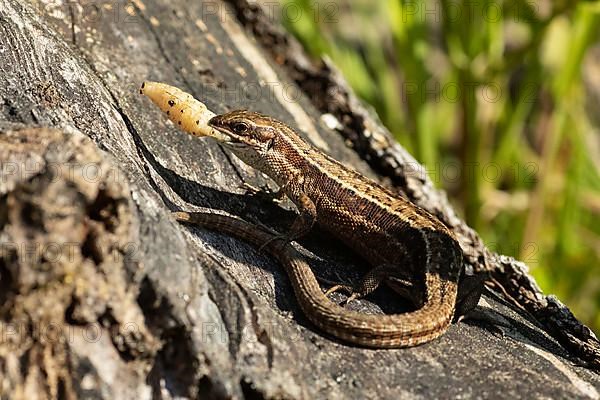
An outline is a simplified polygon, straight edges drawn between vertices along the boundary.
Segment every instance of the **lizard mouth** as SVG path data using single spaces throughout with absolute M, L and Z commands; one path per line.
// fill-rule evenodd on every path
M 220 115 L 216 115 L 209 120 L 207 124 L 214 129 L 226 136 L 226 140 L 220 140 L 220 141 L 229 143 L 234 142 L 240 142 L 239 138 L 225 125 L 221 121 Z

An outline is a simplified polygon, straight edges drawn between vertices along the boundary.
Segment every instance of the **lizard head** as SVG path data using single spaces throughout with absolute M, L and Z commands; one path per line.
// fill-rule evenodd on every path
M 256 167 L 257 161 L 264 158 L 272 149 L 275 142 L 276 132 L 271 118 L 261 114 L 244 110 L 239 110 L 220 115 L 215 116 L 208 121 L 208 125 L 226 136 L 230 140 L 222 142 L 228 147 L 241 159 L 252 166 Z

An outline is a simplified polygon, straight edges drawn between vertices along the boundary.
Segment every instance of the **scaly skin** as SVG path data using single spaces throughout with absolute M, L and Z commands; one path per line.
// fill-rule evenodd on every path
M 286 268 L 302 310 L 313 323 L 330 334 L 358 345 L 381 348 L 413 346 L 433 340 L 444 333 L 450 325 L 458 305 L 457 315 L 463 315 L 477 304 L 482 286 L 472 282 L 459 285 L 462 263 L 462 251 L 452 232 L 434 216 L 400 196 L 341 164 L 309 144 L 286 124 L 264 115 L 247 111 L 236 111 L 212 117 L 206 126 L 199 127 L 197 116 L 202 104 L 177 88 L 160 91 L 153 86 L 152 99 L 184 130 L 197 135 L 198 129 L 221 142 L 243 161 L 272 178 L 295 204 L 300 214 L 292 225 L 283 243 L 304 236 L 316 223 L 357 251 L 372 267 L 359 287 L 352 290 L 354 297 L 362 297 L 376 289 L 382 281 L 420 307 L 414 312 L 391 315 L 368 315 L 349 311 L 331 302 L 322 292 L 310 268 L 286 244 L 275 246 L 272 236 L 263 238 L 268 243 L 265 247 L 281 261 Z M 256 244 L 256 234 L 246 226 L 242 228 L 220 217 L 193 217 L 179 212 L 178 219 L 222 230 Z

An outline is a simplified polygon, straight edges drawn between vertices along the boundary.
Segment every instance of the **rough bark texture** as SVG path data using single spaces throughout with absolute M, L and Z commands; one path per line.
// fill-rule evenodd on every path
M 318 331 L 300 313 L 285 275 L 273 261 L 232 238 L 198 229 L 182 227 L 169 218 L 168 210 L 218 209 L 284 230 L 293 217 L 290 204 L 276 205 L 245 193 L 242 182 L 258 186 L 270 183 L 213 144 L 178 132 L 137 90 L 142 80 L 164 81 L 191 92 L 216 112 L 243 107 L 268 113 L 303 131 L 309 140 L 338 159 L 372 177 L 381 172 L 411 198 L 435 212 L 457 230 L 474 270 L 491 270 L 498 281 L 514 282 L 539 305 L 541 293 L 532 280 L 520 281 L 497 271 L 522 269 L 516 261 L 476 250 L 485 249 L 476 235 L 467 230 L 423 174 L 407 174 L 406 165 L 417 165 L 398 145 L 374 147 L 369 137 L 389 145 L 389 134 L 358 104 L 339 77 L 323 86 L 305 86 L 285 61 L 301 54 L 300 48 L 277 57 L 275 45 L 264 53 L 221 2 L 152 1 L 127 3 L 31 2 L 0 0 L 0 359 L 0 399 L 73 398 L 364 398 L 507 397 L 599 398 L 600 378 L 581 364 L 581 354 L 565 350 L 531 316 L 515 310 L 493 291 L 480 302 L 478 310 L 497 321 L 456 323 L 442 339 L 413 349 L 375 351 L 347 346 Z M 355 281 L 362 273 L 361 261 L 317 230 L 301 243 L 317 274 L 328 279 Z M 384 290 L 372 298 L 352 305 L 366 312 L 399 312 L 407 306 Z M 359 153 L 347 148 L 339 134 L 321 124 L 320 113 L 328 110 L 349 128 L 342 129 Z M 338 92 L 346 114 L 339 114 L 323 91 L 334 87 Z M 553 298 L 542 298 L 551 310 Z M 245 4 L 235 4 L 239 16 Z M 582 327 L 580 335 L 592 335 Z

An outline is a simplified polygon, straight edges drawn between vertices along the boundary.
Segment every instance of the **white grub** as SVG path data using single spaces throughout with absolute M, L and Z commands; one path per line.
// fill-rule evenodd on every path
M 206 105 L 196 99 L 191 95 L 175 87 L 163 83 L 146 81 L 141 86 L 140 93 L 151 99 L 161 110 L 167 114 L 168 118 L 182 130 L 195 136 L 200 137 L 207 136 L 212 137 L 219 141 L 225 142 L 228 141 L 228 137 L 209 126 L 208 122 L 215 114 L 208 109 Z

